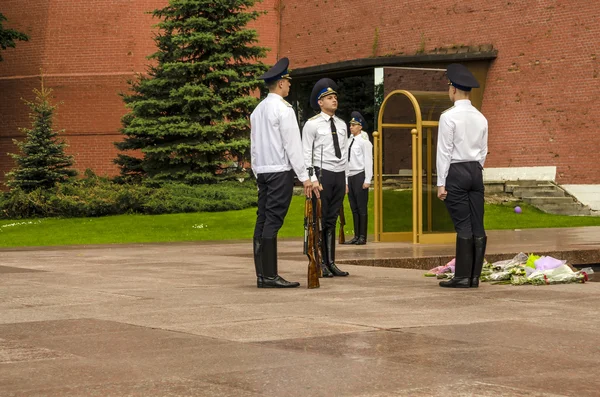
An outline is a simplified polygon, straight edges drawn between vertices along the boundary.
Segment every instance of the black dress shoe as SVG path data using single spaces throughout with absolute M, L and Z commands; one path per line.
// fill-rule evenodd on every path
M 479 284 L 479 277 L 474 277 L 470 279 L 470 284 L 471 288 L 478 288 Z
M 440 287 L 449 288 L 470 288 L 470 282 L 471 282 L 470 278 L 466 277 L 461 277 L 459 278 L 455 277 L 447 281 L 442 281 L 439 283 Z
M 322 275 L 319 277 L 331 278 L 329 277 L 334 277 L 334 274 L 332 273 L 327 265 L 322 264 Z
M 356 244 L 359 239 L 359 238 L 355 236 L 355 237 L 348 241 L 346 241 L 342 244 L 345 245 L 352 245 Z
M 342 277 L 344 276 L 348 276 L 349 274 L 348 272 L 342 271 L 339 269 L 335 263 L 330 263 L 328 266 L 334 276 Z
M 258 288 L 262 288 L 262 287 L 264 283 L 264 279 L 261 275 L 260 277 L 257 277 L 257 286 Z
M 274 277 L 264 277 L 262 285 L 257 288 L 294 288 L 300 285 L 298 282 L 289 282 L 278 275 Z
M 366 245 L 366 238 L 364 236 L 360 236 L 355 244 L 356 245 Z

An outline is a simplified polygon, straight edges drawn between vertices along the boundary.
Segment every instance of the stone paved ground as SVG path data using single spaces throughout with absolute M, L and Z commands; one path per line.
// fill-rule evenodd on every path
M 429 396 L 599 396 L 600 382 L 596 372 L 600 362 L 599 327 L 600 283 L 535 287 L 494 286 L 487 284 L 472 290 L 444 290 L 417 270 L 344 265 L 351 277 L 322 280 L 319 290 L 306 290 L 306 261 L 293 254 L 301 248 L 298 240 L 281 243 L 280 273 L 290 280 L 300 280 L 304 287 L 292 290 L 260 290 L 255 288 L 249 243 L 136 245 L 0 251 L 0 396 L 354 396 L 358 397 Z M 339 255 L 351 259 L 366 249 L 377 249 L 374 243 L 366 247 L 342 247 Z M 391 249 L 394 245 L 381 245 L 382 249 Z

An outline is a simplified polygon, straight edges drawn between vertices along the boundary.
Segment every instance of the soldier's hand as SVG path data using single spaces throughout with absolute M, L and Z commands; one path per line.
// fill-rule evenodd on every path
M 446 192 L 445 186 L 439 186 L 437 195 L 439 199 L 443 201 L 446 199 L 447 195 L 447 190 Z
M 317 198 L 320 198 L 320 191 L 324 190 L 318 181 L 316 181 L 312 183 L 312 190 L 314 194 L 315 194 Z
M 349 192 L 349 188 L 347 184 L 346 185 L 345 192 L 346 196 Z
M 312 194 L 313 184 L 310 180 L 311 179 L 307 179 L 307 180 L 303 182 L 304 192 L 305 196 L 309 198 L 312 198 Z
M 364 188 L 362 189 L 369 189 L 370 185 L 369 183 L 364 183 L 362 187 Z

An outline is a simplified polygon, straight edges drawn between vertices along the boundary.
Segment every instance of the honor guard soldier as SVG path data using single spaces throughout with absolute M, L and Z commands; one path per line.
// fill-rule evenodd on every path
M 317 82 L 312 91 L 310 99 L 311 107 L 320 113 L 308 120 L 303 127 L 302 140 L 305 164 L 306 168 L 314 167 L 315 171 L 311 178 L 315 195 L 320 194 L 322 205 L 323 243 L 323 261 L 321 265 L 323 270 L 323 277 L 348 276 L 348 272 L 340 271 L 335 262 L 336 221 L 346 192 L 347 140 L 347 127 L 345 122 L 335 115 L 338 105 L 337 92 L 337 85 L 330 78 L 323 78 Z
M 257 179 L 258 191 L 258 209 L 253 241 L 254 257 L 258 288 L 291 288 L 300 286 L 298 282 L 289 282 L 278 275 L 277 250 L 277 234 L 283 223 L 292 199 L 294 179 L 294 171 L 305 188 L 305 195 L 312 196 L 312 185 L 304 163 L 300 133 L 295 113 L 291 105 L 283 99 L 288 95 L 291 85 L 288 71 L 289 59 L 283 58 L 259 78 L 264 80 L 269 90 L 269 94 L 256 108 L 251 115 L 251 159 L 252 169 Z
M 354 231 L 354 238 L 343 244 L 349 244 L 362 245 L 366 244 L 368 216 L 367 211 L 369 189 L 373 175 L 373 146 L 368 139 L 368 135 L 364 130 L 366 127 L 366 122 L 363 116 L 355 110 L 351 115 L 350 125 L 351 135 L 349 142 L 347 154 L 347 176 L 348 196 L 353 217 Z
M 479 83 L 465 66 L 458 64 L 450 64 L 447 69 L 447 73 L 450 99 L 454 102 L 454 106 L 440 115 L 437 152 L 437 175 L 438 197 L 444 201 L 457 232 L 455 277 L 451 280 L 440 282 L 440 287 L 459 288 L 478 287 L 485 253 L 487 239 L 484 228 L 484 188 L 482 172 L 487 153 L 488 123 L 485 117 L 470 103 L 470 89 L 479 87 Z

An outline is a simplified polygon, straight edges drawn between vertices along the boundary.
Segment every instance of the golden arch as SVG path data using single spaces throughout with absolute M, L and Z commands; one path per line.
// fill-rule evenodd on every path
M 440 209 L 443 203 L 438 202 L 434 178 L 435 170 L 435 144 L 440 113 L 453 106 L 446 92 L 436 92 L 396 90 L 386 96 L 380 108 L 378 123 L 379 131 L 374 131 L 374 223 L 375 241 L 411 241 L 415 243 L 441 243 L 454 241 L 455 235 L 453 230 L 448 230 L 449 217 L 444 208 Z M 395 174 L 384 174 L 384 140 L 391 139 L 396 131 L 410 131 L 411 143 L 412 231 L 384 231 L 384 178 Z M 393 133 L 384 133 L 388 129 Z

